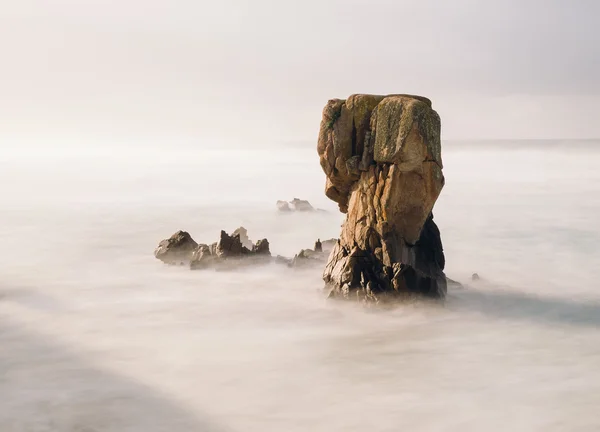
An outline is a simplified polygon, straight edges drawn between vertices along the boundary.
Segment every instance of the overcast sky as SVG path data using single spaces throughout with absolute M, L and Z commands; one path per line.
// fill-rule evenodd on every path
M 316 139 L 322 107 L 328 99 L 358 93 L 416 93 L 430 97 L 441 116 L 444 138 L 598 138 L 600 129 L 600 1 L 592 0 L 389 0 L 251 0 L 0 0 L 0 136 L 157 138 L 163 140 L 218 139 L 275 141 L 289 139 Z

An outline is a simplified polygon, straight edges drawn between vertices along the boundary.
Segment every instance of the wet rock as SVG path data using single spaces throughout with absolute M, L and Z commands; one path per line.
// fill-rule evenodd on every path
M 353 95 L 344 101 L 336 99 L 329 101 L 324 110 L 317 148 L 322 168 L 327 177 L 325 194 L 338 204 L 341 212 L 347 213 L 339 241 L 334 244 L 323 275 L 333 297 L 350 298 L 376 302 L 388 298 L 416 294 L 431 297 L 443 297 L 447 291 L 446 278 L 443 272 L 445 262 L 439 229 L 433 221 L 432 208 L 443 186 L 440 135 L 440 120 L 428 99 L 419 96 L 403 95 L 378 96 L 370 95 Z
M 189 263 L 195 250 L 198 246 L 189 233 L 181 230 L 175 233 L 169 238 L 161 241 L 155 250 L 154 254 L 156 258 L 170 265 L 179 265 Z

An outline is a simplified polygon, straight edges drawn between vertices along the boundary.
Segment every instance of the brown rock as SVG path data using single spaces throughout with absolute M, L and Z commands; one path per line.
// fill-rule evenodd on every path
M 216 256 L 220 258 L 238 257 L 241 256 L 245 248 L 242 244 L 240 238 L 239 234 L 230 236 L 225 231 L 221 230 L 220 237 L 216 247 Z
M 193 239 L 188 232 L 182 231 L 177 231 L 168 239 L 162 240 L 159 244 L 154 253 L 155 257 L 168 264 L 175 265 L 185 264 L 189 263 L 195 250 L 198 245 Z
M 190 269 L 194 270 L 207 268 L 213 265 L 215 257 L 211 252 L 210 246 L 203 244 L 199 244 L 195 251 L 193 253 L 190 263 Z
M 434 205 L 444 184 L 442 169 L 440 137 L 440 120 L 428 99 L 409 95 L 374 96 L 370 95 L 353 95 L 346 101 L 330 100 L 324 109 L 318 146 L 321 164 L 327 177 L 326 195 L 339 204 L 341 211 L 347 213 L 339 241 L 334 246 L 324 273 L 324 279 L 331 288 L 333 296 L 349 297 L 356 296 L 369 301 L 376 301 L 390 294 L 415 293 L 436 297 L 445 295 L 444 257 L 439 232 L 431 214 Z
M 253 247 L 252 252 L 257 255 L 262 255 L 269 256 L 271 255 L 270 251 L 270 247 L 269 243 L 267 239 L 261 239 L 263 240 L 258 240 L 255 246 Z

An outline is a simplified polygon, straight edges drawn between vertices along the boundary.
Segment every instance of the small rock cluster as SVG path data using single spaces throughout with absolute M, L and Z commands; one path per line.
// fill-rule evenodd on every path
M 230 235 L 222 230 L 218 241 L 211 244 L 198 244 L 187 231 L 178 231 L 169 238 L 160 242 L 154 253 L 155 257 L 167 264 L 174 265 L 188 265 L 192 269 L 219 268 L 227 265 L 253 262 L 254 263 L 269 261 L 271 256 L 269 243 L 267 239 L 258 240 L 255 245 L 248 239 L 246 228 L 240 227 Z
M 187 265 L 193 270 L 210 269 L 225 270 L 273 262 L 287 265 L 289 267 L 304 267 L 314 264 L 324 265 L 329 253 L 337 243 L 337 239 L 332 239 L 321 242 L 319 238 L 315 243 L 314 249 L 303 249 L 293 258 L 287 258 L 282 256 L 272 257 L 269 242 L 266 238 L 259 240 L 254 244 L 248 237 L 247 231 L 243 226 L 234 231 L 231 236 L 222 230 L 218 241 L 210 244 L 197 243 L 187 231 L 178 231 L 169 238 L 160 242 L 154 253 L 156 258 L 170 265 Z

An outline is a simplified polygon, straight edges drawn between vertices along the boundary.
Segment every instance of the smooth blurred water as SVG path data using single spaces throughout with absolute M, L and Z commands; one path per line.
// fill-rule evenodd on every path
M 409 304 L 390 311 L 374 311 L 322 300 L 320 270 L 294 272 L 275 266 L 233 273 L 197 272 L 164 266 L 151 255 L 158 241 L 179 229 L 187 229 L 198 242 L 215 241 L 220 230 L 246 226 L 252 239 L 268 237 L 274 254 L 292 255 L 320 238 L 337 237 L 343 217 L 323 194 L 324 180 L 314 147 L 204 150 L 189 147 L 130 150 L 102 148 L 93 151 L 3 151 L 0 155 L 0 401 L 0 431 L 120 431 L 431 431 L 599 431 L 597 407 L 600 403 L 600 173 L 600 142 L 566 142 L 445 143 L 443 154 L 446 186 L 433 211 L 444 241 L 448 275 L 465 283 L 465 289 L 451 291 L 445 305 Z M 276 199 L 306 198 L 329 213 L 281 215 L 275 211 Z M 477 284 L 469 280 L 474 271 L 483 278 Z

